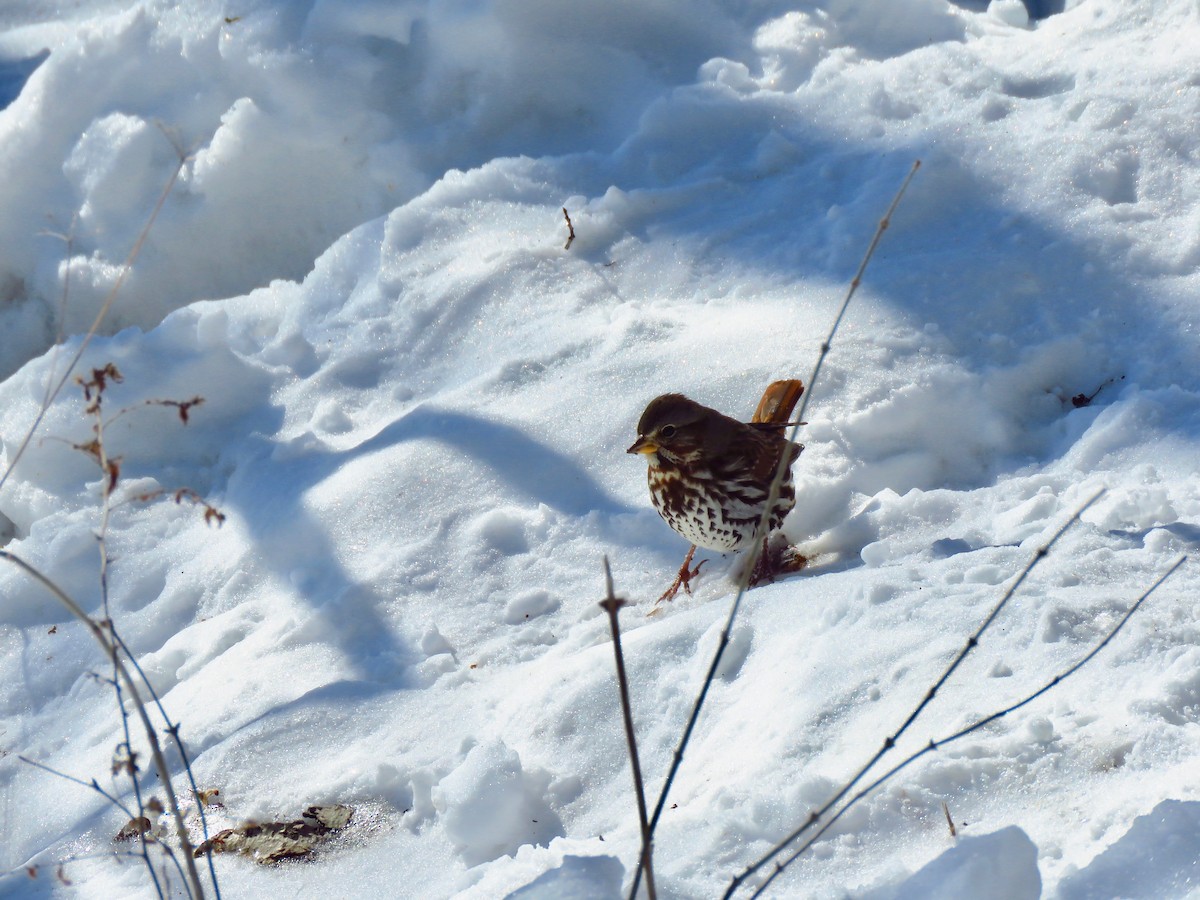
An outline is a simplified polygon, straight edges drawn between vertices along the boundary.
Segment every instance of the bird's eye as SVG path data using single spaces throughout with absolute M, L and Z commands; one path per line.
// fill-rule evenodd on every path
M 662 426 L 659 430 L 660 437 L 669 440 L 675 436 L 677 429 L 673 424 L 669 424 Z

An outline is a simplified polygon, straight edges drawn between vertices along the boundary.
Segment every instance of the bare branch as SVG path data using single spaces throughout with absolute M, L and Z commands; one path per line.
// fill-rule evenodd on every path
M 1065 670 L 1056 675 L 1035 691 L 1009 706 L 981 718 L 964 728 L 940 740 L 933 740 L 890 769 L 850 798 L 846 804 L 786 860 L 777 864 L 765 881 L 751 896 L 756 898 L 794 861 L 810 847 L 847 811 L 857 802 L 922 756 L 969 735 L 1033 702 L 1074 674 L 1094 658 L 1111 642 L 1143 604 L 1187 559 L 1186 555 L 1179 558 L 1170 568 L 1142 593 L 1105 637 L 1083 657 Z M 723 896 L 727 899 L 753 870 L 751 869 L 736 878 Z
M 606 599 L 599 604 L 608 614 L 612 633 L 617 677 L 628 748 L 632 770 L 642 836 L 642 843 L 639 876 L 644 873 L 646 877 L 647 891 L 650 900 L 656 900 L 657 893 L 653 875 L 651 833 L 649 826 L 643 781 L 632 716 L 627 677 L 623 657 L 618 620 L 618 610 L 626 605 L 626 601 L 615 596 L 612 576 L 607 555 L 603 559 L 606 588 Z M 638 882 L 635 878 L 629 900 L 636 896 Z
M 980 639 L 1006 606 L 1015 592 L 1041 560 L 1045 558 L 1060 538 L 1104 493 L 1103 489 L 1094 494 L 1059 527 L 1046 543 L 1038 547 L 1031 558 L 987 616 L 898 729 L 884 740 L 880 750 L 820 808 L 812 812 L 803 824 L 781 841 L 770 851 L 735 879 L 731 891 L 746 878 L 764 866 L 836 806 L 896 744 L 897 740 L 907 731 L 969 654 L 979 643 Z
M 115 796 L 105 791 L 94 778 L 86 781 L 56 769 L 46 764 L 19 754 L 16 759 L 26 764 L 44 771 L 55 776 L 96 792 L 130 819 L 137 817 L 135 812 L 125 805 Z

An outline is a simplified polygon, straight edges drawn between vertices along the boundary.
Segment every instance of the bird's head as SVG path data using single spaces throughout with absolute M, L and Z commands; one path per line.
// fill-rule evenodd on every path
M 715 411 L 701 405 L 680 394 L 664 394 L 651 401 L 643 413 L 637 426 L 638 438 L 626 452 L 633 454 L 657 454 L 659 458 L 676 463 L 695 459 L 712 439 L 713 425 L 726 418 Z

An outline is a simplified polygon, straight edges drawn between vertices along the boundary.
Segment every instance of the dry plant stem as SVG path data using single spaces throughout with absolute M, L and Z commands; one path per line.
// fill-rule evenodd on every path
M 113 660 L 119 678 L 123 683 L 141 720 L 162 785 L 168 801 L 168 807 L 176 826 L 176 831 L 185 864 L 189 895 L 200 900 L 204 895 L 192 854 L 193 850 L 171 781 L 170 774 L 157 734 L 135 684 L 117 651 L 100 624 L 91 619 L 75 601 L 40 571 L 9 551 L 0 549 L 0 558 L 12 562 L 45 588 L 77 618 L 87 626 L 108 657 Z
M 94 320 L 58 381 L 54 382 L 51 375 L 52 390 L 47 391 L 43 404 L 4 472 L 0 474 L 0 489 L 25 453 L 51 404 L 65 385 L 110 310 L 143 246 L 153 226 L 177 180 L 187 159 L 186 154 L 180 153 L 178 163 L 165 185 L 146 223 L 136 239 L 113 285 L 106 296 Z M 68 273 L 71 264 L 68 259 Z
M 127 712 L 124 706 L 120 680 L 117 676 L 116 667 L 119 652 L 123 651 L 145 685 L 176 744 L 194 796 L 198 796 L 198 790 L 186 751 L 178 734 L 178 725 L 172 722 L 155 691 L 131 652 L 116 630 L 109 607 L 107 535 L 111 514 L 113 481 L 109 476 L 109 462 L 104 435 L 106 426 L 128 410 L 122 410 L 106 422 L 103 416 L 101 397 L 99 394 L 93 407 L 97 459 L 102 476 L 102 517 L 98 535 L 98 545 L 100 553 L 100 583 L 105 618 L 111 639 L 114 668 L 113 682 L 117 700 L 118 710 L 122 720 L 127 751 L 132 755 L 132 743 Z M 220 900 L 220 892 L 210 849 L 205 853 L 216 900 Z M 145 814 L 136 772 L 130 772 L 139 814 Z M 197 807 L 201 821 L 204 840 L 208 841 L 207 823 L 202 804 L 198 802 Z M 144 850 L 145 834 L 138 836 Z M 182 827 L 182 816 L 177 823 L 177 828 Z M 147 866 L 153 871 L 147 854 Z M 173 856 L 168 846 L 163 844 L 168 853 Z
M 803 824 L 781 841 L 775 847 L 736 878 L 727 896 L 743 881 L 768 863 L 814 825 L 840 802 L 895 745 L 897 740 L 907 731 L 969 654 L 978 644 L 981 637 L 1006 606 L 1017 589 L 1062 536 L 1103 493 L 1102 489 L 1090 497 L 1035 553 L 987 616 L 918 704 L 896 731 L 885 739 L 881 747 L 834 796 L 818 809 L 811 812 Z
M 112 480 L 109 475 L 109 463 L 103 438 L 104 423 L 101 408 L 101 400 L 98 395 L 93 410 L 97 458 L 101 473 L 102 497 L 102 515 L 97 537 L 100 556 L 100 583 L 104 620 L 113 639 L 110 643 L 113 668 L 112 682 L 123 731 L 125 751 L 129 759 L 129 773 L 139 817 L 146 814 L 136 766 L 133 761 L 133 746 L 128 713 L 125 707 L 121 680 L 117 668 L 119 651 L 117 646 L 116 633 L 110 610 L 107 575 L 108 559 L 106 538 L 111 510 L 111 494 Z M 164 896 L 147 849 L 146 833 L 138 833 L 138 841 L 146 866 L 152 877 L 159 896 Z
M 146 814 L 136 768 L 132 763 L 133 750 L 128 713 L 125 708 L 121 681 L 117 668 L 117 650 L 114 642 L 112 649 L 113 675 L 111 680 L 116 696 L 117 706 L 121 719 L 124 739 L 122 745 L 130 761 L 130 775 L 137 810 L 136 814 L 101 789 L 94 779 L 90 784 L 55 770 L 42 764 L 27 760 L 31 764 L 77 783 L 92 787 L 117 807 L 131 819 Z M 102 438 L 103 422 L 98 401 L 94 411 L 97 431 L 97 454 L 102 474 L 103 498 L 101 527 L 98 533 L 98 542 L 101 558 L 100 580 L 105 622 L 108 626 L 111 635 L 115 637 L 109 606 L 109 595 L 107 583 L 107 562 L 108 558 L 105 539 L 110 511 L 110 481 L 107 475 L 108 463 Z M 163 889 L 149 854 L 145 832 L 137 835 L 139 853 L 152 879 L 157 895 L 163 897 Z
M 608 613 L 613 640 L 615 663 L 624 723 L 636 795 L 642 838 L 642 843 L 639 873 L 645 872 L 648 897 L 652 900 L 657 900 L 656 888 L 653 874 L 651 837 L 647 815 L 644 787 L 631 710 L 627 676 L 624 664 L 618 619 L 618 611 L 627 602 L 615 596 L 609 561 L 606 555 L 603 560 L 606 587 L 606 599 L 599 604 Z M 637 883 L 636 879 L 629 900 L 636 895 Z
M 215 900 L 222 900 L 215 869 L 212 850 L 209 845 L 209 834 L 206 815 L 204 811 L 204 803 L 199 800 L 200 793 L 185 746 L 179 735 L 179 723 L 172 722 L 161 702 L 160 698 L 134 656 L 116 630 L 110 629 L 113 640 L 125 654 L 134 670 L 148 691 L 160 715 L 167 724 L 166 731 L 173 737 L 193 794 L 196 799 L 196 808 L 200 820 L 205 849 L 205 856 L 210 874 Z
M 778 499 L 785 473 L 786 453 L 782 457 L 769 491 L 739 582 L 738 589 L 714 656 L 676 751 L 650 822 L 651 838 L 664 808 L 673 781 L 728 642 L 731 631 L 760 552 L 770 513 Z M 795 440 L 823 363 L 851 300 L 861 282 L 862 276 L 885 230 L 889 227 L 892 216 L 920 165 L 918 159 L 912 166 L 880 222 L 841 305 L 828 335 L 820 347 L 820 354 L 794 417 L 795 422 L 788 436 L 791 441 Z
M 919 758 L 947 744 L 967 736 L 1031 703 L 1077 672 L 1097 655 L 1111 642 L 1143 604 L 1187 559 L 1186 555 L 1180 557 L 1169 569 L 1141 594 L 1117 623 L 1096 646 L 1077 662 L 1054 677 L 1037 690 L 1011 705 L 979 719 L 961 730 L 939 740 L 933 740 L 887 771 L 850 798 L 845 805 L 800 847 L 781 863 L 777 863 L 769 877 L 752 893 L 751 898 L 758 898 L 776 877 L 811 846 L 847 811 L 856 803 Z M 750 870 L 737 877 L 723 896 L 728 899 L 749 874 Z

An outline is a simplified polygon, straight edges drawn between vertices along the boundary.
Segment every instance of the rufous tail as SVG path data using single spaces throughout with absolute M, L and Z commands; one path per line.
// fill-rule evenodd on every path
M 782 424 L 787 423 L 804 390 L 803 382 L 797 378 L 772 382 L 765 390 L 750 423 L 771 424 Z

